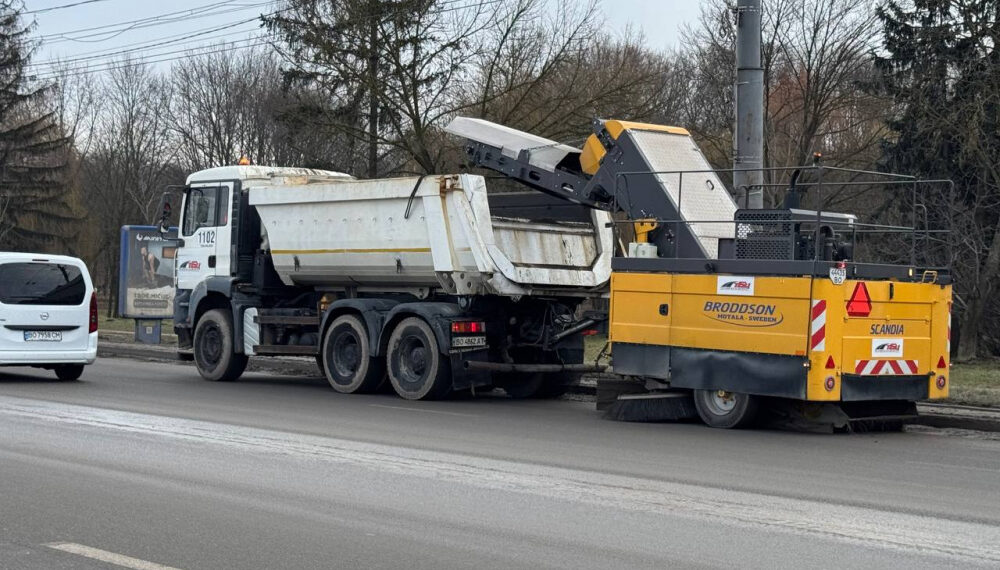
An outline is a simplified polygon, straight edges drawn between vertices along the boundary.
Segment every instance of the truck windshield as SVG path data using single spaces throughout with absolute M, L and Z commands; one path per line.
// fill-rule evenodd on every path
M 73 306 L 83 304 L 86 292 L 86 287 L 80 268 L 71 265 L 31 262 L 24 263 L 9 263 L 0 265 L 0 303 L 26 305 L 66 305 Z

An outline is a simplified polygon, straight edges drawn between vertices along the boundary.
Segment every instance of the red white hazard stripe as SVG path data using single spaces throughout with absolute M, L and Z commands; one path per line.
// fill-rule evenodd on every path
M 864 375 L 913 375 L 918 374 L 918 361 L 914 360 L 901 360 L 856 360 L 855 374 Z
M 825 351 L 825 345 L 826 329 L 825 331 L 827 302 L 824 298 L 820 300 L 814 300 L 812 304 L 810 333 L 811 335 L 811 351 Z
M 947 335 L 946 354 L 950 361 L 951 343 L 951 315 L 949 312 L 947 331 Z

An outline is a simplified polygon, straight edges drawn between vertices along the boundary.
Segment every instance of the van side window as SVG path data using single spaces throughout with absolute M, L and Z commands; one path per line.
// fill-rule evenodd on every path
M 197 187 L 189 189 L 185 203 L 183 236 L 191 236 L 198 228 L 224 225 L 228 217 L 224 210 L 227 206 L 219 202 L 229 202 L 225 199 L 220 200 L 220 195 L 226 195 L 225 189 L 217 187 Z M 223 211 L 220 216 L 220 208 Z

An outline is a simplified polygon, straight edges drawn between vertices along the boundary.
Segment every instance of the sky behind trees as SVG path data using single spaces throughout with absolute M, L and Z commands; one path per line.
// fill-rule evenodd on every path
M 34 18 L 37 24 L 35 35 L 46 38 L 35 58 L 36 69 L 42 72 L 47 66 L 42 63 L 50 60 L 97 56 L 102 52 L 136 48 L 148 44 L 172 41 L 190 35 L 194 36 L 175 43 L 149 48 L 149 54 L 168 52 L 181 48 L 228 41 L 246 40 L 248 44 L 259 31 L 259 21 L 253 17 L 270 10 L 273 2 L 269 0 L 173 0 L 169 2 L 153 2 L 146 0 L 99 0 L 66 8 L 57 8 L 76 3 L 81 0 L 25 0 L 25 9 L 36 13 L 26 15 L 26 20 Z M 703 3 L 695 0 L 601 0 L 600 5 L 610 27 L 617 31 L 623 31 L 629 26 L 644 33 L 648 47 L 655 49 L 668 49 L 677 47 L 681 39 L 681 27 L 696 22 Z M 155 25 L 142 24 L 122 32 L 122 27 L 105 27 L 121 22 L 145 19 L 161 18 Z M 76 32 L 81 29 L 102 27 L 106 28 Z M 96 64 L 104 59 L 95 57 L 91 62 Z M 576 0 L 582 5 L 588 0 Z M 159 18 L 169 13 L 174 15 Z

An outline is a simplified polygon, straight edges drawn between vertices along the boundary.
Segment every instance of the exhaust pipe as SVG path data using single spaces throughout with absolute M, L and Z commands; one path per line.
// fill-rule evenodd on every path
M 537 364 L 515 363 L 502 363 L 467 360 L 463 362 L 463 368 L 471 370 L 485 370 L 495 372 L 560 372 L 564 371 L 569 372 L 579 372 L 584 373 L 603 372 L 608 369 L 608 365 L 592 364 Z

